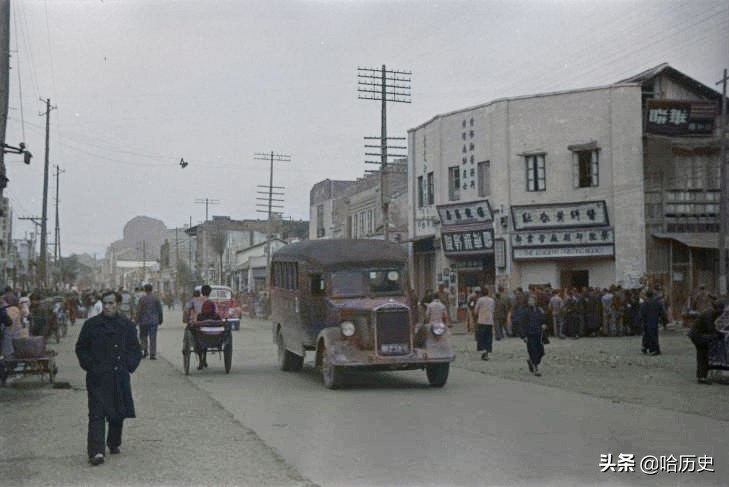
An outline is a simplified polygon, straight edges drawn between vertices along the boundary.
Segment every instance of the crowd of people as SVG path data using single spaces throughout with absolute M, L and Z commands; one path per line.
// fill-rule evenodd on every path
M 527 346 L 527 364 L 531 373 L 540 377 L 539 365 L 544 354 L 544 345 L 551 338 L 561 338 L 642 336 L 640 349 L 643 354 L 651 356 L 660 355 L 659 328 L 666 328 L 671 321 L 668 302 L 660 286 L 625 289 L 618 284 L 605 288 L 585 287 L 581 288 L 553 289 L 548 286 L 532 286 L 525 290 L 519 286 L 507 294 L 502 286 L 493 290 L 489 286 L 473 287 L 465 302 L 465 320 L 467 333 L 472 333 L 482 360 L 489 361 L 494 342 L 511 336 L 523 339 Z M 687 304 L 687 316 L 696 318 L 689 335 L 697 350 L 697 378 L 699 383 L 707 384 L 709 345 L 727 341 L 716 323 L 724 308 L 724 301 L 709 293 L 701 284 Z M 416 303 L 425 323 L 435 316 L 452 326 L 455 320 L 452 304 L 453 300 L 446 284 L 441 284 L 437 292 L 427 291 L 422 299 L 418 301 L 411 289 L 411 302 Z

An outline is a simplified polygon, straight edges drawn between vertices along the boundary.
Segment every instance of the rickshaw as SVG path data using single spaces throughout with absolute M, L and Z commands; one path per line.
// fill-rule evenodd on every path
M 192 353 L 198 353 L 199 359 L 199 352 L 214 352 L 222 355 L 224 360 L 225 373 L 229 373 L 231 368 L 232 358 L 232 323 L 224 319 L 222 320 L 211 320 L 195 321 L 188 324 L 185 329 L 182 348 L 184 372 L 189 376 L 191 356 Z

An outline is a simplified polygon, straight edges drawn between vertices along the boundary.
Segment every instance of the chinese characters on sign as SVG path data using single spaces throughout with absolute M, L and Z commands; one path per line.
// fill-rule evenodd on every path
M 700 135 L 711 136 L 713 129 L 714 119 L 716 115 L 716 107 L 713 103 L 670 100 L 647 100 L 646 132 L 659 134 L 678 135 Z
M 571 230 L 544 230 L 529 232 L 522 232 L 511 234 L 511 242 L 512 248 L 543 246 L 585 245 L 614 243 L 614 236 L 612 227 L 607 227 L 589 229 Z
M 493 250 L 493 229 L 485 229 L 483 230 L 457 231 L 453 232 L 443 232 L 441 236 L 444 253 L 449 254 L 458 254 L 463 255 L 471 253 L 482 253 Z
M 446 226 L 453 225 L 465 225 L 479 223 L 485 224 L 493 222 L 493 215 L 488 200 L 483 200 L 474 202 L 437 206 L 438 211 L 442 225 Z
M 570 203 L 551 205 L 513 206 L 511 210 L 513 226 L 516 231 L 539 229 L 547 229 L 554 230 L 559 228 L 592 227 L 606 226 L 609 224 L 606 205 L 604 201 L 594 201 L 590 202 Z

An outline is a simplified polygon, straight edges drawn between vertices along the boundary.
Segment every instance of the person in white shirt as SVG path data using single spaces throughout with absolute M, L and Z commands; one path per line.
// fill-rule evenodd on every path
M 474 308 L 474 315 L 477 326 L 476 334 L 477 350 L 482 351 L 481 360 L 489 360 L 489 355 L 492 351 L 495 301 L 490 297 L 488 287 L 482 289 L 482 296 L 478 299 Z

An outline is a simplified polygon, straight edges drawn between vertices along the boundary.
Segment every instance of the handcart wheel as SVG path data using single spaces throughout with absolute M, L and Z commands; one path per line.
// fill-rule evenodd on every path
M 224 346 L 223 352 L 224 356 L 224 362 L 226 374 L 230 372 L 232 360 L 232 336 Z

